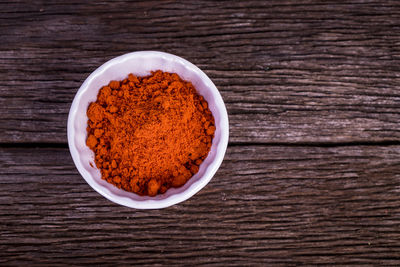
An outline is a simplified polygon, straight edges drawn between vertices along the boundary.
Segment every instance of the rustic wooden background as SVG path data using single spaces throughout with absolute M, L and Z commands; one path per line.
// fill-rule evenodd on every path
M 121 265 L 263 265 L 279 266 L 308 265 L 400 265 L 400 1 L 281 1 L 199 1 L 87 2 L 71 1 L 1 1 L 0 9 L 0 265 Z M 140 211 L 116 205 L 94 192 L 79 175 L 69 154 L 66 136 L 67 115 L 74 95 L 87 76 L 102 63 L 118 55 L 137 50 L 160 50 L 184 57 L 204 70 L 218 87 L 226 103 L 230 120 L 230 142 L 224 162 L 211 183 L 188 201 L 163 210 Z

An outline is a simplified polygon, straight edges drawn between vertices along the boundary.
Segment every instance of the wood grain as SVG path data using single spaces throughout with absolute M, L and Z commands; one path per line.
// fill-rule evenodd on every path
M 396 266 L 400 265 L 400 146 L 338 146 L 327 147 L 295 146 L 230 146 L 221 168 L 211 182 L 199 193 L 186 202 L 161 210 L 140 211 L 119 206 L 105 199 L 89 187 L 76 171 L 66 148 L 0 148 L 0 155 L 0 250 L 0 265 L 44 265 L 53 266 L 62 264 L 125 265 L 139 264 L 150 265 L 177 265 L 181 264 L 223 266 L 263 265 L 290 266 L 305 264 L 332 265 L 373 265 Z
M 66 143 L 66 121 L 70 105 L 77 90 L 87 76 L 102 63 L 124 53 L 141 50 L 159 50 L 179 55 L 198 65 L 210 76 L 220 90 L 228 109 L 232 144 L 257 143 L 281 144 L 302 143 L 400 142 L 400 92 L 399 88 L 400 80 L 400 3 L 396 1 L 275 1 L 194 1 L 190 2 L 162 1 L 129 2 L 125 1 L 82 3 L 78 1 L 18 1 L 0 3 L 0 33 L 2 37 L 0 46 L 0 143 Z
M 289 0 L 253 1 L 33 1 L 0 1 L 0 237 L 0 266 L 118 265 L 283 266 L 313 265 L 328 266 L 400 266 L 400 2 L 371 0 L 331 1 Z M 184 57 L 204 70 L 219 88 L 227 107 L 230 121 L 230 144 L 223 164 L 210 184 L 188 201 L 163 210 L 140 211 L 123 207 L 106 200 L 87 185 L 74 166 L 67 149 L 66 128 L 68 112 L 75 93 L 88 75 L 104 62 L 118 55 L 138 50 L 160 50 Z

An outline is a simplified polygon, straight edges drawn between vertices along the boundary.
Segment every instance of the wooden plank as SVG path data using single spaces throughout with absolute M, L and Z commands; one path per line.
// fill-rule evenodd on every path
M 185 263 L 193 265 L 263 265 L 290 266 L 303 264 L 334 265 L 368 265 L 399 266 L 400 262 L 400 146 L 349 146 L 335 147 L 271 146 L 229 146 L 226 158 L 217 174 L 208 186 L 188 201 L 163 210 L 140 211 L 119 206 L 110 202 L 92 190 L 77 173 L 66 148 L 0 148 L 0 159 L 0 265 L 22 265 L 103 264 L 107 265 L 158 264 L 175 265 Z
M 108 59 L 127 52 L 141 50 L 161 50 L 179 55 L 198 65 L 210 76 L 220 90 L 227 105 L 230 119 L 231 143 L 319 143 L 400 141 L 400 89 L 400 47 L 400 3 L 396 1 L 295 1 L 266 1 L 223 2 L 195 1 L 182 3 L 165 1 L 97 3 L 90 5 L 77 2 L 53 1 L 45 4 L 24 1 L 0 4 L 0 32 L 2 37 L 0 51 L 0 142 L 30 143 L 34 142 L 53 143 L 65 143 L 67 114 L 74 95 L 82 82 L 97 67 Z

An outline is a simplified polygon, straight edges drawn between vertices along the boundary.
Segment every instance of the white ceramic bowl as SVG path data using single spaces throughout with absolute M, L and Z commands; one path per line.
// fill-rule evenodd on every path
M 110 60 L 94 71 L 84 82 L 78 91 L 71 106 L 68 119 L 68 144 L 74 162 L 79 172 L 91 187 L 106 198 L 114 202 L 128 207 L 140 209 L 155 209 L 164 208 L 181 202 L 191 197 L 203 188 L 213 177 L 223 160 L 227 148 L 229 133 L 229 127 L 227 111 L 219 91 L 203 71 L 183 58 L 167 53 L 152 51 L 141 51 L 126 54 Z M 99 89 L 113 80 L 122 80 L 130 73 L 140 76 L 148 75 L 155 70 L 176 73 L 185 80 L 191 81 L 197 90 L 207 101 L 215 120 L 216 129 L 210 152 L 201 165 L 198 173 L 191 178 L 185 185 L 179 188 L 171 188 L 165 193 L 154 197 L 142 196 L 120 189 L 102 179 L 100 172 L 94 165 L 94 154 L 86 145 L 87 134 L 86 129 L 88 119 L 86 113 L 89 103 L 96 100 Z

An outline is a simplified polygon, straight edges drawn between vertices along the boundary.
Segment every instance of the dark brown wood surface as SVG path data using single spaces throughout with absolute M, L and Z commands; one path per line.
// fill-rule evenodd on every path
M 0 7 L 0 266 L 38 265 L 211 265 L 222 266 L 365 265 L 400 266 L 400 1 L 280 1 L 115 1 L 111 2 L 55 1 L 1 1 Z M 139 211 L 113 204 L 92 190 L 79 175 L 69 154 L 66 137 L 66 121 L 73 97 L 86 77 L 105 61 L 122 54 L 140 50 L 160 50 L 184 57 L 204 70 L 220 90 L 229 112 L 231 138 L 225 160 L 211 183 L 188 201 L 163 210 Z

